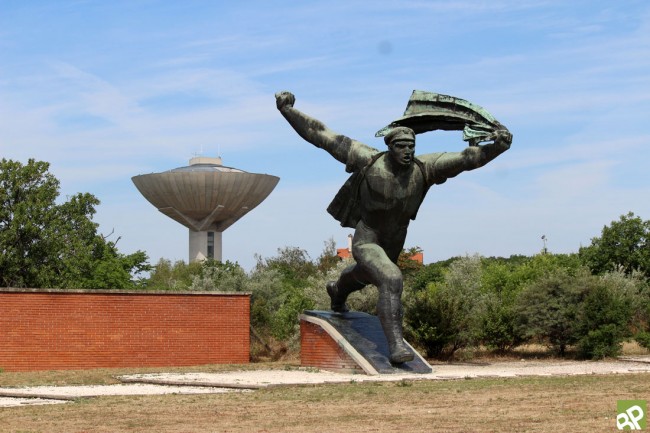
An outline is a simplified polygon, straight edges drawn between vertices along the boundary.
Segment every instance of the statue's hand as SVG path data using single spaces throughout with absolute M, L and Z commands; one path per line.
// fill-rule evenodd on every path
M 508 144 L 508 145 L 512 143 L 512 135 L 507 128 L 501 125 L 498 129 L 495 130 L 493 137 L 494 141 Z
M 293 107 L 295 100 L 295 96 L 290 92 L 286 91 L 282 91 L 275 94 L 276 100 L 276 105 L 278 110 L 282 111 L 286 107 Z

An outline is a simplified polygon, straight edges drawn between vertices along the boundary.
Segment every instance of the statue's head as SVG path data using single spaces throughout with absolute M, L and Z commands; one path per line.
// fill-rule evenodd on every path
M 408 165 L 413 164 L 415 148 L 415 134 L 413 130 L 407 127 L 400 126 L 393 129 L 387 134 L 385 135 L 384 140 L 388 147 L 390 157 L 396 162 L 401 165 Z

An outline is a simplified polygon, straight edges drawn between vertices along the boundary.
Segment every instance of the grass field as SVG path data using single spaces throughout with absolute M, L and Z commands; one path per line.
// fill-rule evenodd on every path
M 637 374 L 499 379 L 467 379 L 448 381 L 380 382 L 272 388 L 253 392 L 206 395 L 123 396 L 80 399 L 70 404 L 0 408 L 0 433 L 153 432 L 157 433 L 232 432 L 344 432 L 348 433 L 369 432 L 616 432 L 616 400 L 650 400 L 650 374 Z M 119 384 L 115 376 L 138 373 L 161 372 L 160 368 L 139 369 L 101 369 L 74 371 L 0 372 L 0 387 L 13 387 L 47 385 Z M 165 372 L 212 372 L 248 369 L 292 369 L 299 364 L 297 359 L 273 363 L 269 362 L 244 365 L 217 365 L 176 368 L 164 368 Z M 487 362 L 553 359 L 542 347 L 525 347 L 505 357 L 497 357 L 491 354 L 473 353 L 473 359 Z M 625 355 L 648 355 L 648 351 L 633 344 L 625 344 Z
M 273 388 L 247 393 L 126 397 L 105 397 L 77 400 L 73 404 L 0 408 L 0 431 L 17 433 L 52 432 L 157 432 L 488 432 L 615 432 L 616 400 L 639 399 L 650 400 L 650 374 L 624 374 L 624 375 L 430 381 L 379 383 L 351 383 L 347 384 Z M 43 383 L 107 383 L 113 381 L 111 369 L 86 372 L 0 373 L 0 386 Z M 214 366 L 214 370 L 228 367 Z

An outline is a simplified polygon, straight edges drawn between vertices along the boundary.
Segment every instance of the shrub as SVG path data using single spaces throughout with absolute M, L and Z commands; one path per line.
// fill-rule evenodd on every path
M 572 275 L 565 269 L 559 269 L 530 284 L 522 293 L 517 305 L 521 330 L 527 337 L 545 342 L 563 356 L 568 346 L 576 344 L 580 356 L 592 359 L 614 356 L 620 353 L 622 341 L 631 335 L 630 326 L 634 312 L 633 299 L 630 295 L 629 285 L 612 276 L 605 277 L 593 276 L 585 268 Z
M 560 268 L 533 282 L 526 287 L 517 301 L 517 312 L 520 332 L 527 338 L 545 342 L 559 354 L 564 355 L 567 347 L 579 341 L 577 329 L 579 325 L 580 304 L 585 291 L 584 284 L 591 276 L 587 273 L 581 273 L 579 277 L 572 277 L 566 270 Z
M 508 352 L 523 343 L 526 340 L 517 324 L 517 314 L 513 305 L 504 303 L 497 296 L 488 296 L 486 299 L 486 305 L 485 312 L 482 318 L 482 322 L 480 338 L 487 348 L 502 353 Z
M 489 258 L 483 259 L 482 290 L 486 295 L 486 307 L 482 322 L 481 340 L 488 348 L 501 352 L 506 352 L 525 342 L 526 338 L 522 328 L 518 324 L 518 315 L 516 305 L 521 294 L 525 287 L 547 274 L 557 269 L 565 269 L 568 275 L 573 275 L 580 266 L 576 255 L 568 255 L 540 254 L 532 257 L 514 256 L 507 258 Z
M 608 272 L 600 277 L 603 282 L 610 290 L 614 299 L 615 303 L 621 304 L 626 321 L 624 333 L 625 337 L 633 336 L 642 347 L 650 348 L 650 335 L 644 336 L 650 329 L 650 287 L 643 273 L 639 271 L 633 271 L 627 275 L 623 269 L 619 269 L 613 272 Z
M 580 355 L 585 358 L 596 359 L 615 356 L 620 354 L 622 341 L 630 336 L 629 327 L 632 311 L 630 298 L 615 292 L 615 288 L 604 280 L 591 277 L 595 280 L 595 285 L 591 287 L 581 305 L 581 310 L 578 347 Z
M 454 315 L 453 299 L 448 296 L 448 292 L 431 283 L 425 290 L 415 292 L 406 298 L 405 309 L 405 332 L 407 339 L 424 350 L 427 357 L 440 357 L 446 348 L 451 355 L 456 349 L 453 345 L 453 331 L 454 327 L 451 319 Z
M 427 285 L 431 283 L 439 283 L 444 281 L 444 275 L 448 269 L 451 263 L 461 258 L 455 257 L 445 261 L 441 261 L 421 266 L 415 274 L 407 274 L 405 280 L 405 288 L 408 290 L 418 291 L 426 289 Z
M 648 331 L 640 331 L 635 335 L 635 340 L 643 347 L 647 349 L 650 349 L 650 332 Z
M 157 264 L 153 268 L 148 279 L 145 284 L 145 287 L 150 290 L 188 290 L 192 283 L 194 276 L 199 275 L 201 271 L 202 265 L 199 261 L 188 264 L 181 260 L 177 261 L 173 263 L 169 260 L 161 258 Z
M 451 264 L 442 283 L 432 283 L 427 285 L 426 289 L 417 291 L 410 290 L 405 293 L 405 330 L 408 338 L 424 350 L 428 357 L 450 357 L 459 349 L 472 346 L 477 342 L 480 331 L 480 318 L 485 307 L 485 298 L 480 292 L 481 268 L 479 255 L 460 259 Z
M 512 349 L 523 341 L 516 323 L 516 314 L 513 306 L 521 290 L 521 272 L 517 272 L 522 266 L 513 266 L 508 263 L 502 263 L 490 260 L 483 263 L 482 282 L 482 290 L 485 294 L 486 304 L 485 312 L 481 319 L 482 323 L 481 330 L 481 340 L 489 349 L 504 352 Z
M 228 261 L 224 263 L 212 260 L 205 260 L 201 265 L 198 275 L 193 275 L 189 289 L 196 291 L 246 292 L 247 290 L 247 274 L 239 264 Z
M 247 291 L 252 292 L 252 304 L 251 321 L 256 336 L 266 342 L 266 348 L 272 348 L 271 358 L 275 358 L 287 352 L 294 352 L 298 349 L 299 337 L 299 323 L 298 316 L 304 309 L 313 309 L 315 304 L 305 293 L 308 278 L 318 272 L 316 265 L 310 261 L 306 251 L 293 247 L 278 249 L 277 257 L 265 258 L 257 257 L 257 264 L 255 268 L 249 275 L 245 286 Z
M 606 324 L 596 329 L 588 331 L 586 335 L 582 336 L 578 343 L 579 354 L 584 358 L 595 359 L 600 359 L 608 357 L 613 357 L 619 355 L 621 351 L 621 341 L 622 341 L 620 329 L 616 324 Z

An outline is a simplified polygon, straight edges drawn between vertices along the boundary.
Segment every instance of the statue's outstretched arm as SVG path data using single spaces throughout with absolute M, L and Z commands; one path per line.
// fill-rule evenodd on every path
M 324 149 L 340 162 L 347 163 L 348 156 L 353 140 L 343 135 L 337 133 L 331 130 L 321 122 L 305 114 L 293 107 L 295 100 L 295 96 L 289 92 L 280 92 L 275 94 L 277 108 L 292 127 L 302 138 L 317 147 Z
M 470 146 L 460 152 L 451 152 L 445 153 L 436 159 L 434 167 L 437 178 L 442 178 L 444 179 L 454 177 L 464 171 L 472 170 L 483 166 L 494 159 L 502 153 L 509 149 L 512 142 L 512 135 L 504 126 L 495 131 L 493 141 L 484 145 Z

